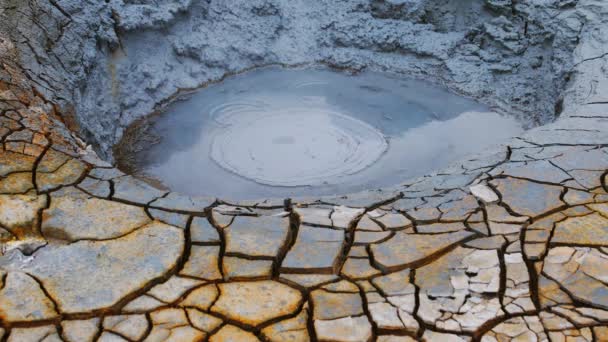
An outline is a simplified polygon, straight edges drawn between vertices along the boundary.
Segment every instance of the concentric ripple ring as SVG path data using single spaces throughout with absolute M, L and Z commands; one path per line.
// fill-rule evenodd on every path
M 373 164 L 384 154 L 388 147 L 388 142 L 380 131 L 368 124 L 322 105 L 288 107 L 269 104 L 261 107 L 250 107 L 239 114 L 230 109 L 224 117 L 220 112 L 214 119 L 227 126 L 214 131 L 210 154 L 213 161 L 223 168 L 248 179 L 264 184 L 275 186 L 310 186 L 339 183 L 341 178 L 361 171 Z

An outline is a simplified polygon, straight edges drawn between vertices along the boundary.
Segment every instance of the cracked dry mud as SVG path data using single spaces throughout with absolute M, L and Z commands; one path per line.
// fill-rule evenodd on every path
M 67 129 L 60 109 L 34 89 L 13 55 L 1 42 L 0 75 L 0 341 L 416 341 L 608 341 L 608 56 L 602 34 L 584 39 L 576 57 L 576 80 L 571 89 L 571 110 L 554 123 L 531 130 L 507 144 L 457 163 L 448 169 L 391 188 L 335 197 L 231 203 L 216 198 L 193 198 L 155 188 L 116 169 L 100 159 Z
M 0 336 L 7 341 L 315 341 L 469 341 L 526 341 L 559 340 L 602 341 L 608 339 L 608 193 L 605 185 L 608 166 L 608 132 L 604 118 L 561 119 L 557 124 L 575 119 L 584 128 L 585 143 L 573 143 L 563 128 L 544 127 L 539 140 L 533 130 L 495 154 L 468 160 L 444 174 L 424 177 L 395 189 L 331 198 L 279 202 L 265 201 L 235 204 L 209 198 L 192 198 L 160 191 L 109 166 L 84 149 L 61 126 L 53 109 L 21 83 L 19 71 L 3 66 L 2 118 L 3 146 L 0 155 Z

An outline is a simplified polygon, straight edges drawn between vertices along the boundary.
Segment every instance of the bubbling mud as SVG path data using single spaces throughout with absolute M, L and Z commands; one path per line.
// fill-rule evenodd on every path
M 260 99 L 263 104 L 250 109 L 250 113 L 240 112 L 235 116 L 230 115 L 217 117 L 215 121 L 226 127 L 214 133 L 212 137 L 210 157 L 220 166 L 236 174 L 260 183 L 275 186 L 319 186 L 323 184 L 340 182 L 341 178 L 362 171 L 376 162 L 387 149 L 388 144 L 383 134 L 370 125 L 329 108 L 323 103 L 311 103 L 308 107 L 284 105 L 280 102 L 275 103 L 272 98 Z
M 514 119 L 492 112 L 489 108 L 428 83 L 387 74 L 367 72 L 352 75 L 321 68 L 287 69 L 274 67 L 259 69 L 235 76 L 197 91 L 184 99 L 173 103 L 160 115 L 148 117 L 147 134 L 157 137 L 159 142 L 131 155 L 140 174 L 158 181 L 172 190 L 194 195 L 218 196 L 222 198 L 245 199 L 338 194 L 393 185 L 405 180 L 446 166 L 453 161 L 519 134 L 523 129 Z

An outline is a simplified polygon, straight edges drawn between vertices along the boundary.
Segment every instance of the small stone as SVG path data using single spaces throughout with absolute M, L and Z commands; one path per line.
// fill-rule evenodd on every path
M 469 188 L 472 194 L 479 199 L 486 203 L 493 203 L 498 202 L 499 198 L 497 194 L 488 186 L 485 184 L 479 184 L 472 186 Z

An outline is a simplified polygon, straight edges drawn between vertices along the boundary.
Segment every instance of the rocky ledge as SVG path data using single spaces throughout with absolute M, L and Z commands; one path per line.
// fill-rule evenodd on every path
M 531 130 L 505 145 L 470 158 L 440 172 L 392 188 L 336 197 L 284 200 L 264 200 L 236 203 L 214 198 L 192 198 L 162 191 L 117 170 L 100 158 L 68 129 L 59 108 L 40 94 L 17 63 L 17 53 L 8 39 L 0 42 L 0 260 L 0 341 L 414 341 L 608 341 L 608 49 L 605 25 L 580 43 L 575 55 L 575 81 L 569 91 L 568 110 L 557 122 Z M 606 14 L 606 4 L 597 1 L 597 12 Z

